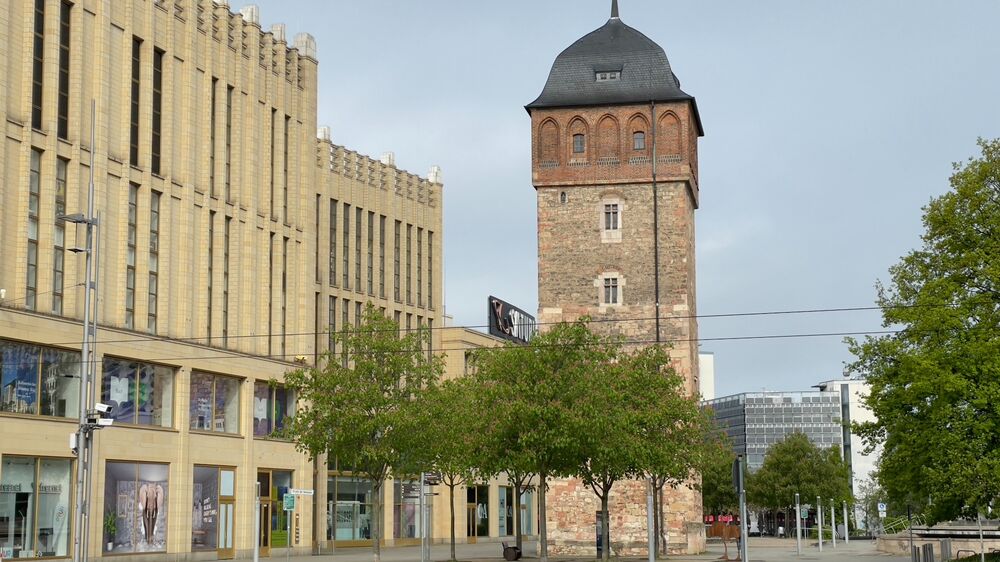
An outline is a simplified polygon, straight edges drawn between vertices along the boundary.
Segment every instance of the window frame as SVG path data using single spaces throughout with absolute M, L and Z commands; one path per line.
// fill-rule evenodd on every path
M 135 385 L 134 391 L 130 393 L 130 401 L 134 404 L 133 409 L 132 421 L 126 421 L 115 418 L 115 423 L 147 429 L 172 430 L 176 428 L 177 412 L 178 378 L 178 368 L 173 366 L 147 362 L 119 356 L 107 355 L 102 358 L 101 365 L 101 382 L 99 390 L 101 398 L 105 403 L 112 402 L 109 395 L 105 395 L 105 379 L 112 373 L 107 367 L 108 361 L 116 361 L 136 367 L 131 371 L 134 375 Z M 140 392 L 139 375 L 144 367 L 151 367 L 155 369 L 168 369 L 171 379 L 169 414 L 169 423 L 165 425 L 158 425 L 139 422 L 139 398 Z
M 190 432 L 238 437 L 243 437 L 242 430 L 242 398 L 241 394 L 244 380 L 240 377 L 197 370 L 191 370 L 189 379 L 193 379 L 195 375 L 212 377 L 211 419 L 212 422 L 208 429 L 193 427 L 194 419 L 190 414 L 192 405 L 191 401 L 195 398 L 189 389 L 188 409 L 189 413 L 189 419 L 188 428 Z M 224 430 L 220 431 L 215 429 L 215 421 L 217 417 L 216 407 L 218 392 L 218 379 L 228 379 L 236 382 L 237 395 L 235 400 L 236 406 L 236 431 L 232 432 Z
M 646 136 L 645 131 L 633 131 L 633 151 L 646 151 Z
M 583 133 L 574 133 L 572 136 L 572 148 L 573 154 L 584 154 L 586 151 L 586 135 Z

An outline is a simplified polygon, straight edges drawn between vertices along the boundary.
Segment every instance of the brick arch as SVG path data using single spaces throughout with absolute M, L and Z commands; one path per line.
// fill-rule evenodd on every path
M 548 163 L 559 164 L 560 159 L 559 154 L 559 127 L 557 122 L 552 118 L 547 118 L 539 125 L 538 134 L 538 142 L 539 150 L 538 159 L 543 164 Z
M 658 156 L 681 156 L 683 152 L 682 129 L 680 120 L 674 112 L 670 111 L 666 111 L 660 117 L 657 126 L 657 131 L 656 136 L 657 146 L 656 151 Z
M 581 116 L 575 116 L 570 121 L 567 130 L 567 149 L 569 153 L 569 158 L 586 159 L 591 150 L 591 141 L 589 127 L 588 123 Z M 573 153 L 573 137 L 578 134 L 583 134 L 585 139 L 584 153 Z
M 646 116 L 640 113 L 635 113 L 629 120 L 627 129 L 626 148 L 632 152 L 639 155 L 648 155 L 650 149 L 652 137 L 649 125 L 649 121 Z M 634 134 L 637 132 L 643 132 L 645 136 L 645 144 L 646 148 L 638 151 L 634 150 Z
M 596 138 L 597 158 L 609 157 L 613 157 L 617 158 L 621 152 L 621 135 L 619 122 L 615 117 L 609 114 L 605 114 L 598 122 Z

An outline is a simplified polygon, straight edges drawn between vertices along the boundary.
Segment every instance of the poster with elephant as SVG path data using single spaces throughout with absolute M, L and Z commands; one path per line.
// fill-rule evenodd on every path
M 164 552 L 166 547 L 167 496 L 168 490 L 168 465 L 135 463 L 107 462 L 105 473 L 105 498 L 102 525 L 104 546 L 103 551 L 107 553 L 131 553 Z

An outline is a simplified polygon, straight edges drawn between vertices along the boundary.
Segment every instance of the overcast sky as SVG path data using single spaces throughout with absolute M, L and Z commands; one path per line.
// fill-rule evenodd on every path
M 684 90 L 697 98 L 706 134 L 699 145 L 701 208 L 697 213 L 698 310 L 701 315 L 872 306 L 875 283 L 899 257 L 919 244 L 921 207 L 947 190 L 952 163 L 976 154 L 976 137 L 1000 137 L 1000 2 L 993 0 L 955 2 L 842 0 L 837 2 L 788 1 L 621 0 L 621 19 L 664 47 Z M 444 171 L 445 298 L 448 312 L 459 325 L 483 325 L 489 293 L 531 311 L 537 310 L 535 194 L 530 181 L 530 119 L 522 107 L 539 95 L 555 57 L 575 40 L 606 22 L 611 0 L 259 0 L 262 24 L 287 23 L 289 39 L 301 31 L 316 36 L 320 64 L 319 121 L 331 127 L 334 142 L 373 156 L 394 150 L 398 166 L 424 176 L 433 164 Z M 840 375 L 849 356 L 841 337 L 718 341 L 741 336 L 869 331 L 882 329 L 877 311 L 701 319 L 702 350 L 715 352 L 717 395 L 756 390 L 800 390 Z

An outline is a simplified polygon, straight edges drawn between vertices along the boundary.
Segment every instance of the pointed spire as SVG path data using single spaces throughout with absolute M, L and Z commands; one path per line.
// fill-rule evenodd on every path
M 616 19 L 620 18 L 619 13 L 619 9 L 618 0 L 612 0 L 612 4 L 611 17 L 612 19 Z

